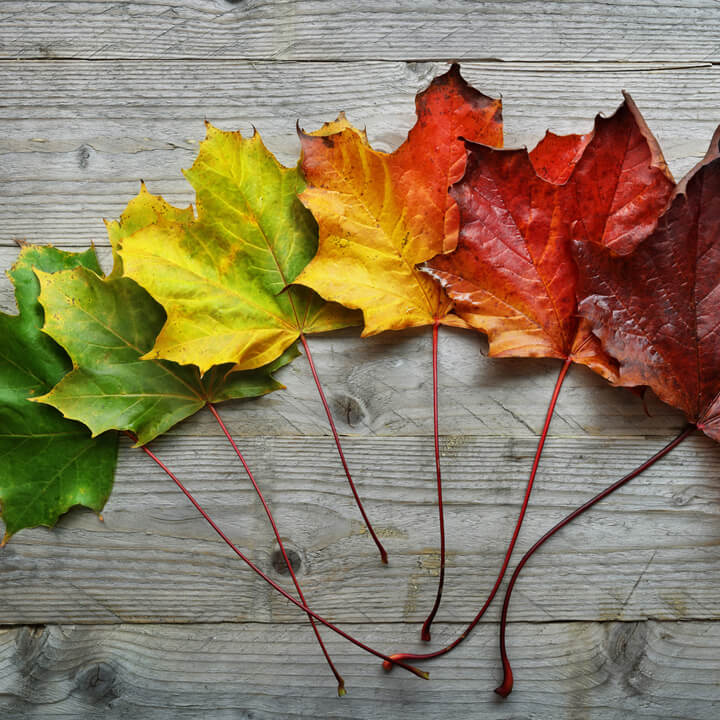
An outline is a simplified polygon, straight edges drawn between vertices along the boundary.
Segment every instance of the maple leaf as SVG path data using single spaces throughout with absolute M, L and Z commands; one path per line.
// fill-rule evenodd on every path
M 465 326 L 465 322 L 451 313 L 452 303 L 437 282 L 417 270 L 416 264 L 456 247 L 459 219 L 456 205 L 447 192 L 448 186 L 462 175 L 466 154 L 459 135 L 494 144 L 502 144 L 501 104 L 466 84 L 456 64 L 448 72 L 438 77 L 416 99 L 417 122 L 402 145 L 391 154 L 376 151 L 369 146 L 366 135 L 350 125 L 343 115 L 310 135 L 299 131 L 302 148 L 301 165 L 310 186 L 299 197 L 315 216 L 319 226 L 319 247 L 316 255 L 295 281 L 316 291 L 323 297 L 363 311 L 363 337 L 384 331 L 433 324 L 432 342 L 434 435 L 440 533 L 440 564 L 436 602 L 422 627 L 421 638 L 430 640 L 430 626 L 439 606 L 444 581 L 445 543 L 438 431 L 437 353 L 439 324 Z
M 704 159 L 679 183 L 668 209 L 659 222 L 656 230 L 627 257 L 614 257 L 607 251 L 590 243 L 576 242 L 577 259 L 580 272 L 578 290 L 580 314 L 587 319 L 609 353 L 619 361 L 619 385 L 647 385 L 665 402 L 683 411 L 689 420 L 714 440 L 720 440 L 720 127 Z
M 41 286 L 40 301 L 45 310 L 44 331 L 65 349 L 73 360 L 74 368 L 52 390 L 36 400 L 54 406 L 67 417 L 82 421 L 96 435 L 108 429 L 128 430 L 136 434 L 138 444 L 145 444 L 208 404 L 235 398 L 255 397 L 283 387 L 271 375 L 299 354 L 294 344 L 271 364 L 254 370 L 234 372 L 232 363 L 214 367 L 202 376 L 197 368 L 155 359 L 140 359 L 151 347 L 166 318 L 163 308 L 133 280 L 119 275 L 117 265 L 107 279 L 85 267 L 49 274 L 36 270 Z M 109 235 L 115 251 L 132 232 L 157 220 L 158 214 L 172 214 L 177 223 L 188 225 L 192 222 L 192 212 L 177 210 L 142 187 L 140 193 L 129 205 L 119 222 L 108 224 Z
M 349 483 L 364 520 L 384 562 L 388 556 L 364 511 L 342 451 L 341 443 L 306 340 L 306 334 L 333 330 L 360 324 L 361 314 L 335 303 L 327 302 L 310 288 L 290 285 L 317 250 L 317 226 L 311 214 L 296 197 L 306 186 L 299 169 L 282 167 L 264 145 L 257 131 L 247 140 L 239 132 L 223 132 L 206 123 L 207 133 L 194 164 L 186 174 L 197 193 L 197 217 L 186 224 L 161 215 L 157 222 L 123 239 L 120 251 L 125 274 L 138 282 L 164 307 L 168 318 L 147 358 L 160 358 L 197 365 L 203 371 L 216 364 L 232 362 L 237 369 L 252 369 L 272 361 L 299 338 L 302 343 Z
M 653 231 L 628 254 L 620 256 L 612 251 L 617 245 L 604 246 L 586 239 L 573 242 L 578 268 L 577 292 L 579 313 L 618 364 L 616 385 L 651 387 L 662 400 L 683 410 L 691 422 L 672 441 L 635 469 L 578 507 L 537 540 L 518 563 L 506 590 L 500 625 L 500 646 L 504 680 L 494 691 L 505 698 L 512 691 L 514 681 L 505 641 L 509 603 L 514 586 L 526 562 L 561 529 L 654 464 L 687 438 L 697 426 L 714 439 L 720 441 L 720 380 L 720 341 L 718 335 L 720 310 L 720 127 L 704 159 L 675 188 L 666 211 L 658 220 Z M 582 238 L 586 238 L 585 228 L 577 221 L 572 229 Z
M 300 133 L 302 148 L 302 167 L 309 186 L 299 197 L 318 220 L 320 236 L 318 253 L 295 281 L 312 288 L 324 297 L 364 311 L 364 335 L 439 322 L 463 326 L 463 322 L 449 313 L 452 303 L 435 281 L 418 271 L 415 266 L 437 254 L 452 251 L 457 242 L 459 218 L 456 206 L 446 189 L 462 175 L 466 154 L 459 135 L 493 145 L 502 145 L 501 104 L 470 87 L 461 76 L 456 64 L 446 73 L 438 77 L 416 99 L 417 121 L 403 144 L 391 154 L 371 149 L 364 134 L 344 121 L 332 123 L 311 134 Z
M 323 332 L 357 324 L 359 317 L 347 309 L 327 302 L 306 288 L 288 286 L 314 254 L 317 246 L 317 229 L 312 216 L 296 198 L 305 185 L 298 168 L 283 168 L 264 146 L 257 132 L 247 140 L 238 132 L 222 132 L 208 123 L 206 139 L 201 143 L 197 159 L 186 175 L 197 193 L 197 218 L 178 218 L 161 211 L 155 221 L 122 239 L 120 250 L 125 275 L 139 282 L 164 308 L 168 317 L 152 349 L 143 356 L 197 365 L 203 373 L 214 365 L 232 362 L 240 369 L 254 369 L 273 361 L 303 333 Z
M 422 269 L 441 282 L 455 304 L 455 312 L 469 324 L 488 334 L 491 357 L 554 357 L 564 360 L 549 403 L 518 518 L 497 579 L 481 609 L 460 636 L 444 648 L 426 654 L 406 653 L 395 656 L 404 659 L 429 659 L 448 653 L 467 637 L 481 619 L 500 587 L 522 526 L 557 400 L 563 383 L 572 362 L 583 363 L 610 380 L 616 377 L 616 362 L 604 352 L 587 321 L 578 319 L 576 297 L 577 269 L 572 258 L 571 231 L 582 232 L 588 239 L 625 252 L 653 227 L 672 190 L 672 182 L 658 148 L 632 100 L 626 94 L 624 102 L 611 118 L 597 118 L 592 134 L 561 137 L 549 132 L 534 150 L 498 150 L 466 140 L 468 152 L 465 175 L 450 190 L 460 209 L 461 227 L 457 248 L 451 253 L 437 256 Z
M 27 401 L 47 391 L 71 369 L 71 363 L 65 352 L 42 331 L 43 311 L 37 300 L 39 288 L 32 267 L 53 271 L 80 266 L 98 268 L 94 254 L 90 251 L 78 254 L 65 252 L 52 247 L 25 246 L 9 275 L 15 287 L 18 315 L 0 314 L 0 500 L 5 528 L 3 544 L 18 530 L 39 525 L 53 526 L 60 516 L 75 505 L 82 505 L 100 513 L 112 490 L 117 452 L 117 433 L 107 433 L 93 440 L 83 425 L 65 419 L 54 409 Z
M 530 154 L 525 150 L 497 150 L 469 142 L 466 175 L 450 190 L 461 210 L 462 228 L 457 249 L 448 255 L 440 255 L 425 265 L 425 271 L 439 280 L 455 303 L 455 310 L 468 324 L 488 334 L 491 356 L 557 357 L 587 365 L 610 380 L 616 375 L 615 363 L 607 357 L 577 314 L 575 293 L 577 272 L 572 256 L 571 234 L 625 253 L 650 232 L 672 193 L 673 184 L 658 148 L 629 95 L 611 118 L 597 117 L 592 134 L 558 137 L 549 133 Z

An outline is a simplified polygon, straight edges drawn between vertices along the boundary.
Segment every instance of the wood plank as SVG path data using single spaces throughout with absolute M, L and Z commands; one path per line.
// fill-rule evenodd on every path
M 139 451 L 124 447 L 120 460 L 116 489 L 104 513 L 104 524 L 90 512 L 72 512 L 54 532 L 39 529 L 20 532 L 0 554 L 0 623 L 85 623 L 303 620 L 297 610 L 245 570 L 164 475 Z M 369 512 L 391 555 L 390 566 L 381 566 L 342 477 L 331 441 L 326 438 L 245 438 L 242 443 L 247 459 L 264 487 L 287 545 L 299 555 L 301 581 L 310 605 L 333 620 L 420 623 L 434 599 L 438 562 L 431 444 L 421 438 L 348 438 L 346 448 Z M 720 449 L 707 439 L 697 436 L 548 544 L 528 565 L 512 602 L 514 620 L 707 619 L 720 617 L 717 579 L 720 568 L 720 497 L 716 482 L 720 469 Z M 443 440 L 448 554 L 446 593 L 438 619 L 468 622 L 494 581 L 520 501 L 534 445 L 531 439 L 461 438 Z M 275 541 L 227 443 L 218 438 L 167 438 L 155 444 L 158 453 L 196 493 L 224 529 L 267 571 L 290 587 L 287 578 L 275 571 Z M 563 515 L 649 456 L 662 442 L 584 440 L 550 441 L 518 549 L 522 550 Z
M 101 524 L 91 512 L 72 511 L 54 532 L 38 529 L 20 533 L 0 554 L 0 626 L 0 659 L 0 716 L 11 718 L 342 718 L 537 718 L 625 720 L 629 717 L 715 719 L 720 709 L 720 607 L 716 581 L 720 567 L 720 449 L 706 438 L 696 437 L 553 540 L 529 563 L 512 600 L 509 645 L 516 672 L 516 693 L 504 703 L 491 693 L 498 679 L 497 606 L 453 657 L 429 666 L 434 680 L 428 684 L 398 671 L 384 675 L 376 661 L 325 632 L 332 653 L 348 681 L 350 696 L 339 701 L 304 616 L 242 568 L 160 471 L 124 441 L 117 484 Z M 77 249 L 97 240 L 105 263 L 109 256 L 100 218 L 117 216 L 142 179 L 177 205 L 194 199 L 179 170 L 193 161 L 205 116 L 222 128 L 257 129 L 286 165 L 297 159 L 296 119 L 310 129 L 344 109 L 381 150 L 398 146 L 413 121 L 413 96 L 454 57 L 463 61 L 463 75 L 487 93 L 504 97 L 508 145 L 534 144 L 548 125 L 557 132 L 586 131 L 597 111 L 612 112 L 624 87 L 633 93 L 678 177 L 702 155 L 720 114 L 716 4 L 712 0 L 497 2 L 411 0 L 351 2 L 229 0 L 137 0 L 133 2 L 0 2 L 0 271 L 16 257 L 15 237 Z M 351 500 L 304 360 L 282 372 L 287 391 L 222 409 L 271 501 L 311 605 L 383 650 L 419 649 L 418 628 L 434 597 L 438 566 L 430 408 L 429 335 L 423 330 L 362 340 L 352 331 L 315 338 L 312 343 L 361 493 L 391 555 L 390 567 L 381 567 Z M 558 364 L 551 361 L 489 361 L 483 340 L 469 333 L 447 331 L 441 341 L 441 424 L 449 551 L 446 595 L 433 632 L 434 647 L 454 638 L 493 582 L 517 509 Z M 519 551 L 569 510 L 643 460 L 678 431 L 682 418 L 651 398 L 649 419 L 636 398 L 577 368 L 563 390 Z M 154 445 L 250 556 L 286 587 L 273 540 L 237 462 L 207 413 L 200 413 Z M 0 308 L 13 308 L 10 284 L 0 279 Z
M 627 3 L 617 0 L 600 3 L 577 0 L 538 2 L 450 0 L 440 3 L 429 0 L 366 0 L 361 4 L 347 0 L 287 0 L 283 2 L 192 0 L 181 3 L 141 0 L 130 3 L 41 1 L 24 2 L 5 0 L 0 7 L 0 58 L 198 58 L 348 61 L 359 59 L 402 59 L 419 60 L 440 58 L 557 61 L 623 61 L 639 59 L 662 62 L 718 60 L 717 28 L 718 10 L 713 0 L 662 0 L 658 2 Z
M 571 720 L 600 717 L 607 720 L 686 718 L 714 720 L 720 708 L 719 622 L 642 622 L 638 623 L 588 623 L 512 624 L 508 637 L 516 678 L 515 692 L 504 702 L 491 692 L 499 678 L 495 628 L 488 627 L 445 659 L 426 664 L 432 678 L 428 683 L 397 669 L 388 674 L 379 669 L 376 659 L 331 636 L 326 637 L 332 655 L 344 675 L 349 692 L 343 700 L 336 697 L 334 683 L 307 627 L 235 625 L 145 626 L 62 626 L 9 628 L 0 631 L 0 708 L 8 718 L 118 718 L 252 720 L 319 718 L 377 720 L 450 717 L 459 720 L 481 717 L 491 720 L 532 717 Z M 363 624 L 346 628 L 380 648 L 419 648 L 415 628 Z M 437 637 L 452 636 L 458 627 L 438 624 Z
M 115 218 L 138 189 L 142 177 L 153 192 L 164 194 L 173 203 L 185 205 L 195 199 L 180 170 L 191 165 L 207 118 L 219 126 L 250 132 L 253 123 L 284 164 L 296 163 L 298 151 L 295 122 L 312 129 L 344 109 L 353 122 L 367 127 L 372 144 L 387 151 L 399 145 L 414 121 L 414 95 L 448 64 L 383 62 L 348 63 L 172 62 L 56 62 L 0 62 L 3 134 L 0 139 L 1 245 L 20 237 L 31 242 L 69 243 L 82 246 L 105 239 L 102 217 Z M 597 112 L 611 113 L 621 100 L 620 89 L 630 90 L 660 141 L 673 172 L 680 178 L 704 153 L 720 115 L 720 66 L 682 67 L 657 72 L 638 65 L 581 65 L 479 62 L 463 64 L 463 74 L 478 87 L 493 96 L 503 95 L 507 145 L 534 144 L 549 126 L 558 133 L 588 131 Z

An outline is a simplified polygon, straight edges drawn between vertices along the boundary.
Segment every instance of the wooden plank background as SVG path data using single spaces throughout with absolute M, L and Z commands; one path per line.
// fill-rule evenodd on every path
M 706 438 L 695 437 L 553 541 L 529 564 L 513 598 L 508 644 L 516 673 L 516 691 L 504 702 L 491 693 L 499 678 L 496 607 L 457 652 L 431 664 L 428 684 L 397 670 L 385 675 L 374 659 L 326 632 L 329 649 L 347 680 L 349 695 L 340 701 L 304 617 L 248 573 L 217 539 L 162 473 L 124 442 L 115 489 L 101 522 L 90 512 L 72 511 L 55 530 L 22 531 L 0 554 L 0 713 L 7 718 L 419 718 L 717 718 L 720 713 L 720 449 Z M 535 143 L 548 126 L 556 132 L 587 132 L 597 111 L 610 113 L 629 89 L 659 139 L 676 178 L 698 161 L 720 119 L 720 8 L 709 0 L 627 3 L 398 0 L 394 2 L 214 0 L 115 2 L 46 2 L 0 3 L 0 268 L 7 269 L 16 257 L 15 239 L 79 249 L 94 241 L 107 264 L 108 252 L 101 217 L 116 217 L 144 179 L 151 190 L 180 205 L 194 199 L 179 170 L 191 164 L 207 118 L 220 127 L 248 131 L 253 123 L 285 164 L 297 161 L 296 120 L 310 130 L 344 109 L 380 149 L 396 148 L 413 122 L 413 95 L 457 59 L 466 78 L 489 95 L 503 95 L 507 145 Z M 429 331 L 419 330 L 362 340 L 351 330 L 310 340 L 361 492 L 392 557 L 388 568 L 379 564 L 346 487 L 306 363 L 301 358 L 281 373 L 288 390 L 221 409 L 273 504 L 283 536 L 300 561 L 299 577 L 311 606 L 382 650 L 419 649 L 418 628 L 434 597 L 438 563 L 433 467 Z M 490 360 L 478 335 L 442 329 L 440 346 L 441 424 L 449 546 L 446 596 L 434 632 L 433 647 L 456 636 L 492 584 L 517 510 L 558 365 L 555 361 Z M 636 398 L 575 367 L 562 392 L 519 551 L 569 510 L 644 460 L 677 433 L 683 418 L 651 398 L 648 418 Z M 208 413 L 201 413 L 153 444 L 243 549 L 287 587 L 287 577 L 276 570 L 275 543 L 230 449 Z M 0 308 L 14 308 L 10 283 L 2 278 Z

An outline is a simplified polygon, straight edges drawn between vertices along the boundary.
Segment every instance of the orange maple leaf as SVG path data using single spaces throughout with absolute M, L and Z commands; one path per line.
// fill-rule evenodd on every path
M 364 312 L 364 337 L 384 331 L 433 324 L 433 394 L 435 454 L 440 522 L 440 568 L 436 603 L 423 625 L 422 638 L 430 640 L 430 625 L 439 605 L 444 580 L 445 548 L 438 432 L 437 369 L 438 324 L 467 326 L 463 320 L 451 312 L 452 302 L 438 283 L 415 266 L 438 254 L 452 251 L 458 243 L 459 210 L 447 190 L 464 172 L 466 153 L 461 136 L 492 145 L 502 145 L 501 101 L 489 98 L 465 83 L 456 64 L 448 72 L 434 79 L 428 88 L 416 97 L 417 122 L 402 145 L 390 154 L 371 149 L 365 136 L 342 117 L 313 134 L 301 133 L 302 153 L 301 163 L 309 187 L 299 196 L 319 224 L 319 250 L 295 281 L 312 288 L 324 298 Z
M 452 303 L 434 280 L 416 269 L 416 265 L 440 253 L 452 251 L 457 244 L 459 221 L 457 206 L 446 190 L 463 175 L 466 152 L 460 136 L 491 145 L 502 145 L 501 101 L 489 98 L 465 83 L 456 64 L 448 72 L 438 77 L 416 98 L 417 121 L 403 144 L 391 154 L 371 149 L 364 134 L 341 118 L 313 134 L 300 133 L 302 148 L 302 168 L 309 186 L 299 197 L 312 212 L 319 224 L 319 248 L 317 254 L 295 281 L 347 307 L 363 309 L 365 324 L 364 335 L 434 323 L 465 326 L 464 322 L 450 312 Z

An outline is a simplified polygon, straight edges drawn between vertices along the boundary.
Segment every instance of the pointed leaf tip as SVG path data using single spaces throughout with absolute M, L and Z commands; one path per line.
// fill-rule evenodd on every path
M 719 124 L 713 135 L 709 148 L 708 153 L 712 153 L 714 157 L 720 153 L 720 126 Z
M 678 183 L 675 189 L 674 195 L 675 197 L 682 194 L 686 194 L 688 182 L 698 174 L 705 166 L 710 164 L 720 156 L 720 124 L 715 131 L 705 154 L 698 163 L 689 170 Z

